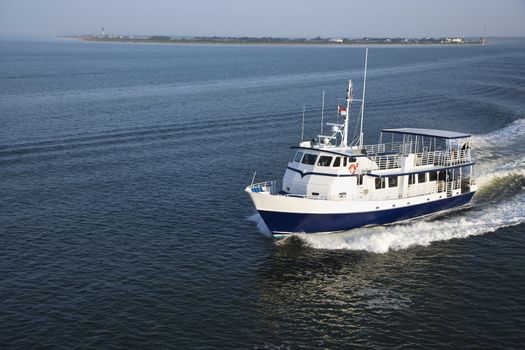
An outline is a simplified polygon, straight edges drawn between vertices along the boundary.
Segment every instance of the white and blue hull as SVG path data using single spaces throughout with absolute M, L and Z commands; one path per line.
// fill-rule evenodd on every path
M 463 206 L 469 203 L 474 193 L 469 193 L 454 197 L 442 199 L 435 202 L 418 204 L 401 208 L 395 208 L 370 212 L 344 213 L 329 214 L 276 212 L 260 210 L 259 212 L 265 223 L 273 234 L 306 233 L 326 232 L 347 230 L 359 227 L 371 225 L 381 225 L 419 217 Z
M 269 229 L 275 236 L 297 233 L 312 233 L 342 231 L 365 226 L 387 224 L 424 216 L 464 206 L 469 203 L 475 192 L 461 193 L 457 192 L 450 197 L 443 193 L 412 198 L 387 201 L 333 201 L 313 200 L 285 197 L 274 196 L 262 193 L 252 193 L 251 197 L 262 218 Z M 283 210 L 286 205 L 294 210 Z

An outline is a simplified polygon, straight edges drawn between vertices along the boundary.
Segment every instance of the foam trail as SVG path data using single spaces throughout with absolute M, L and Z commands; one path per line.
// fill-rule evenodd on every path
M 520 159 L 516 159 L 507 163 L 499 164 L 495 164 L 491 167 L 484 168 L 482 173 L 478 175 L 477 180 L 478 187 L 481 191 L 486 186 L 497 179 L 501 179 L 508 176 L 513 175 L 525 177 L 525 156 Z
M 484 135 L 473 135 L 472 141 L 477 150 L 475 153 L 478 173 L 477 182 L 480 189 L 494 181 L 495 179 L 513 175 L 525 176 L 525 144 L 523 141 L 525 137 L 525 119 L 518 119 L 501 129 Z
M 305 234 L 299 235 L 310 247 L 318 249 L 336 249 L 363 250 L 378 253 L 385 253 L 391 250 L 405 249 L 412 246 L 427 246 L 433 242 L 473 236 L 495 231 L 500 228 L 517 225 L 525 222 L 525 195 L 521 194 L 510 201 L 498 204 L 497 208 L 489 207 L 468 211 L 463 215 L 457 215 L 433 221 L 416 221 L 412 223 L 389 226 L 379 226 L 368 228 L 363 228 L 336 234 L 318 235 L 309 235 Z
M 474 146 L 483 149 L 503 146 L 519 142 L 523 142 L 523 137 L 525 137 L 525 118 L 524 118 L 513 121 L 512 123 L 501 129 L 484 135 L 473 135 L 472 140 Z

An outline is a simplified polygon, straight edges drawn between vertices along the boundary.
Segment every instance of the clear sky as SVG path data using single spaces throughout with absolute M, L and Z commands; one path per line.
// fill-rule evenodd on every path
M 461 36 L 482 36 L 485 32 L 487 36 L 525 36 L 525 0 L 279 0 L 56 0 L 0 0 L 0 35 L 98 34 L 103 24 L 107 34 L 146 34 L 222 36 L 345 37 L 382 36 L 420 37 Z

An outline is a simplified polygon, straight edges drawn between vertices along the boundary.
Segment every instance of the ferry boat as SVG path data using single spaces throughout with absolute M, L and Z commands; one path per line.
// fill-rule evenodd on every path
M 471 135 L 459 132 L 433 129 L 411 128 L 382 128 L 378 144 L 364 145 L 363 124 L 367 63 L 365 58 L 365 72 L 362 100 L 353 99 L 353 83 L 349 79 L 345 98 L 346 106 L 338 106 L 338 112 L 343 118 L 342 123 L 327 123 L 332 133 L 319 135 L 311 141 L 301 141 L 298 146 L 291 147 L 296 151 L 287 166 L 282 181 L 254 182 L 245 189 L 263 220 L 275 238 L 283 238 L 294 233 L 321 233 L 343 231 L 365 226 L 390 224 L 422 217 L 467 206 L 476 191 L 474 160 L 471 153 Z M 361 133 L 353 140 L 349 139 L 349 126 L 350 112 L 353 102 L 361 102 L 360 114 L 355 118 Z

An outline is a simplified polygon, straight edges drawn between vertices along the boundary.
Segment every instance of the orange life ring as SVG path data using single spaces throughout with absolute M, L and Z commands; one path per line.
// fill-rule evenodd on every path
M 349 171 L 351 174 L 355 174 L 355 173 L 357 169 L 358 165 L 354 163 L 355 164 L 351 164 L 349 167 Z

